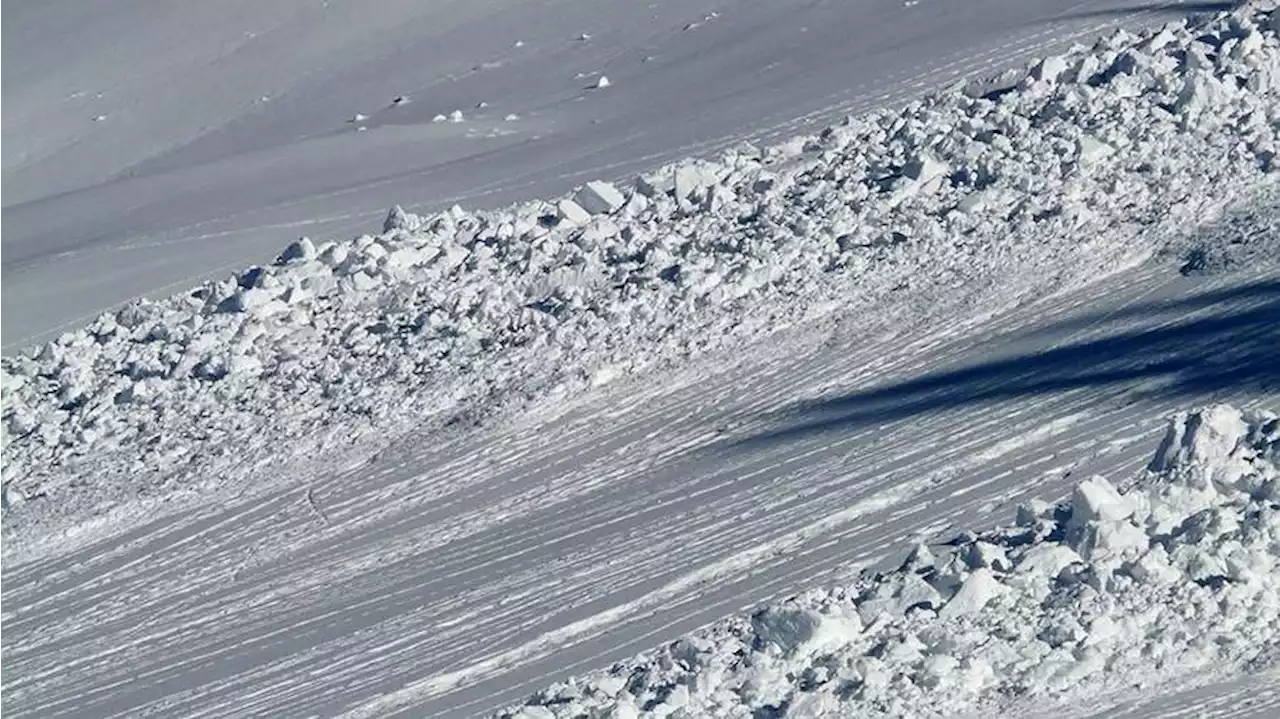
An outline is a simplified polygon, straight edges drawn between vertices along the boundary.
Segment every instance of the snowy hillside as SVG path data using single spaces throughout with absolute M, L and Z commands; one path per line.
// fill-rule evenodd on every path
M 743 145 L 714 162 L 690 161 L 647 173 L 632 188 L 591 181 L 570 198 L 477 214 L 456 208 L 425 218 L 394 210 L 381 234 L 319 245 L 304 239 L 287 248 L 278 261 L 163 301 L 136 301 L 26 355 L 5 359 L 4 495 L 9 505 L 43 499 L 8 518 L 7 531 L 31 521 L 55 526 L 82 521 L 114 504 L 186 490 L 243 492 L 267 468 L 292 467 L 323 452 L 367 456 L 390 436 L 550 395 L 571 394 L 615 378 L 761 337 L 793 322 L 875 303 L 904 290 L 999 308 L 1031 289 L 1068 286 L 1147 257 L 1185 227 L 1196 225 L 1269 180 L 1275 158 L 1280 52 L 1269 16 L 1243 13 L 1198 29 L 1175 25 L 1142 38 L 1121 31 L 1094 46 L 1038 62 L 1013 91 L 979 98 L 958 90 L 858 119 L 767 150 Z M 25 541 L 14 535 L 5 552 Z
M 869 112 L 781 142 L 672 145 L 634 166 L 610 154 L 549 169 L 568 193 L 495 210 L 381 211 L 382 227 L 350 240 L 319 232 L 286 245 L 275 260 L 111 310 L 2 362 L 4 714 L 15 716 L 447 716 L 680 715 L 776 716 L 851 712 L 1145 712 L 1171 690 L 1211 692 L 1213 713 L 1275 675 L 1277 419 L 1280 396 L 1280 167 L 1280 10 L 1265 0 L 1151 29 L 1113 32 L 1003 74 Z M 148 163 L 189 168 L 133 176 L 108 146 L 76 158 L 93 187 L 77 187 L 19 156 L 4 168 L 67 203 L 66 226 L 36 197 L 4 212 L 25 253 L 72 226 L 98 223 L 114 238 L 126 213 L 163 226 L 206 200 L 220 214 L 219 181 L 253 196 L 275 171 L 236 186 L 246 166 L 221 153 L 289 132 L 260 118 L 199 141 L 174 137 Z M 414 133 L 466 133 L 483 113 L 537 117 L 521 108 L 433 103 L 412 87 L 400 101 L 291 148 L 300 157 L 336 157 L 394 126 L 393 113 L 417 113 Z M 156 252 L 156 264 L 204 274 L 218 263 L 168 252 L 195 237 L 253 228 L 327 201 L 304 182 L 300 205 L 270 196 L 271 219 L 246 206 Z M 555 186 L 498 148 L 490 164 L 460 162 L 459 190 Z M 569 93 L 588 104 L 643 81 L 598 56 Z M 24 259 L 60 278 L 117 251 L 52 245 Z M 468 19 L 510 6 L 451 2 L 427 37 L 475 40 Z M 1079 30 L 1134 13 L 1086 2 L 1057 19 Z M 395 42 L 425 29 L 390 11 L 356 23 Z M 84 277 L 84 296 L 30 321 L 38 335 L 77 302 L 106 307 L 98 277 Z M 361 202 L 422 176 L 391 163 L 392 184 L 349 177 Z M 708 34 L 739 21 L 708 7 L 681 34 Z M 917 24 L 927 45 L 963 14 L 957 5 Z M 604 52 L 603 33 L 582 29 L 567 52 Z M 958 38 L 1009 3 L 978 2 Z M 762 23 L 755 38 L 770 37 L 770 3 L 742 3 Z M 251 167 L 300 172 L 267 149 Z M 719 66 L 689 49 L 695 81 Z M 47 152 L 76 134 L 51 122 Z M 1019 24 L 1059 4 L 1024 2 Z M 566 17 L 526 11 L 559 34 Z M 226 36 L 192 51 L 222 58 Z M 342 39 L 317 37 L 315 53 L 327 57 Z M 917 98 L 900 74 L 881 87 Z M 22 272 L 26 303 L 42 274 Z M 639 122 L 673 111 L 674 93 Z M 170 271 L 130 268 L 151 284 Z M 139 229 L 138 248 L 168 242 Z M 900 570 L 884 564 L 924 544 Z M 613 129 L 583 140 L 610 148 Z M 1065 36 L 1026 27 L 1043 44 Z M 1256 696 L 1260 717 L 1280 699 Z M 842 4 L 813 3 L 815 20 Z M 886 18 L 928 6 L 883 8 Z
M 780 138 L 818 129 L 844 115 L 900 102 L 972 74 L 1022 62 L 1032 54 L 1120 25 L 1142 26 L 1214 6 L 1125 0 L 867 0 L 854 3 L 798 0 L 378 0 L 376 11 L 351 0 L 167 0 L 161 12 L 149 4 L 119 3 L 87 11 L 78 0 L 11 2 L 3 23 L 4 165 L 3 346 L 6 354 L 83 325 L 103 310 L 143 294 L 158 298 L 249 265 L 269 261 L 275 249 L 300 235 L 347 238 L 374 226 L 391 203 L 414 203 L 427 212 L 457 204 L 489 208 L 560 193 L 591 179 L 618 179 L 688 155 L 708 156 L 744 138 Z
M 718 624 L 608 670 L 559 683 L 504 716 L 528 719 L 592 716 L 877 716 L 1086 714 L 1136 694 L 1207 684 L 1247 669 L 1270 670 L 1273 683 L 1280 650 L 1280 466 L 1280 421 L 1274 413 L 1247 413 L 1222 405 L 1174 417 L 1146 477 L 1123 493 L 1101 476 L 1081 481 L 1066 504 L 1030 503 L 1018 508 L 1015 526 L 976 534 L 963 533 L 947 546 L 918 545 L 898 570 L 870 575 L 852 586 L 810 592 Z

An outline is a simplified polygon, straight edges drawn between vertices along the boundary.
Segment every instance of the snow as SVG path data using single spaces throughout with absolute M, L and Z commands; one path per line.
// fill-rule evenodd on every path
M 1252 667 L 1274 647 L 1276 622 L 1280 620 L 1280 519 L 1274 494 L 1280 482 L 1280 416 L 1218 405 L 1174 416 L 1150 472 L 1123 493 L 1099 476 L 1080 483 L 1068 503 L 1020 508 L 1016 525 L 982 533 L 951 547 L 919 548 L 899 570 L 865 575 L 856 585 L 809 591 L 752 613 L 749 618 L 733 617 L 606 670 L 557 683 L 501 716 L 669 716 L 677 709 L 689 716 L 832 715 L 906 716 L 1042 712 L 1146 684 L 1202 681 L 1202 675 L 1228 676 Z
M 1262 358 L 1276 345 L 1276 326 L 1256 314 L 1276 305 L 1275 266 L 1184 279 L 1172 257 L 1000 311 L 991 310 L 989 291 L 940 311 L 929 297 L 905 301 L 902 290 L 834 325 L 821 322 L 648 376 L 624 377 L 578 400 L 549 400 L 510 422 L 464 417 L 457 427 L 412 433 L 358 467 L 327 454 L 323 471 L 299 477 L 264 471 L 247 491 L 221 491 L 175 513 L 176 501 L 142 505 L 147 513 L 90 541 L 79 535 L 62 552 L 5 563 L 6 714 L 43 715 L 73 708 L 92 714 L 178 713 L 475 716 L 506 706 L 563 677 L 607 666 L 760 603 L 773 603 L 806 587 L 850 584 L 840 567 L 860 568 L 923 541 L 940 557 L 957 528 L 993 526 L 1015 514 L 1033 519 L 1049 505 L 1012 509 L 1029 495 L 1066 497 L 1072 477 L 1128 478 L 1152 456 L 1168 413 L 1225 394 L 1252 406 L 1276 406 L 1280 396 L 1254 381 L 1275 373 L 1221 357 Z M 1220 224 L 1224 228 L 1266 227 L 1276 213 L 1274 198 Z M 1128 378 L 1114 382 L 1073 375 L 1081 364 L 1057 364 L 1063 353 Z M 999 552 L 975 544 L 974 559 L 1001 573 Z M 841 398 L 866 390 L 872 395 L 841 411 Z M 1094 708 L 1148 698 L 1134 690 Z M 865 416 L 877 393 L 895 399 Z M 797 432 L 816 416 L 829 429 Z M 1156 357 L 1174 360 L 1173 371 L 1149 365 Z M 1239 698 L 1238 685 L 1225 680 L 1218 690 Z M 909 609 L 919 583 L 898 599 Z M 814 397 L 837 410 L 806 409 Z M 1219 233 L 1211 228 L 1196 232 L 1196 243 Z
M 1073 13 L 1058 0 L 938 2 L 926 12 L 901 12 L 876 5 L 780 1 L 729 6 L 721 0 L 665 0 L 643 3 L 585 3 L 564 16 L 534 4 L 389 0 L 372 13 L 359 4 L 309 0 L 231 1 L 231 7 L 194 0 L 172 0 L 163 14 L 132 4 L 86 13 L 64 0 L 21 4 L 6 17 L 4 201 L 3 351 L 11 353 L 55 337 L 139 296 L 160 299 L 247 265 L 269 262 L 274 250 L 303 233 L 319 240 L 346 239 L 374 225 L 393 202 L 425 215 L 458 203 L 486 209 L 559 194 L 594 178 L 620 183 L 637 173 L 686 156 L 712 157 L 743 137 L 769 143 L 978 74 L 1119 25 L 1138 26 L 1183 16 L 1184 7 L 1150 8 L 1123 0 L 1087 0 Z M 572 77 L 576 70 L 605 71 L 614 85 L 606 92 L 588 92 Z M 468 113 L 465 124 L 449 125 L 447 113 L 484 101 L 502 112 L 491 119 Z M 525 118 L 519 125 L 495 125 L 505 113 Z M 684 25 L 708 18 L 695 32 L 680 32 Z M 356 111 L 370 118 L 347 126 Z M 584 29 L 592 42 L 574 42 Z
M 587 212 L 593 215 L 608 214 L 616 211 L 626 203 L 626 198 L 611 184 L 600 181 L 590 181 L 575 194 L 575 201 Z
M 631 374 L 721 345 L 752 340 L 793 321 L 864 302 L 931 275 L 977 277 L 1007 267 L 1011 257 L 1034 272 L 1061 272 L 1085 255 L 1099 269 L 1120 267 L 1157 249 L 1136 242 L 1128 226 L 1163 222 L 1171 231 L 1196 222 L 1269 177 L 1276 114 L 1280 47 L 1263 11 L 1248 8 L 1195 27 L 1176 24 L 1160 30 L 1161 43 L 1123 32 L 1063 56 L 1077 82 L 1036 81 L 1034 64 L 1014 92 L 990 101 L 955 91 L 866 116 L 763 151 L 745 144 L 712 161 L 685 161 L 644 174 L 627 192 L 597 180 L 553 204 L 538 201 L 499 211 L 472 212 L 456 207 L 424 218 L 393 208 L 380 234 L 319 245 L 299 240 L 276 261 L 161 301 L 138 300 L 23 356 L 4 358 L 3 373 L 19 382 L 5 403 L 4 479 L 65 522 L 87 517 L 101 502 L 211 482 L 246 487 L 264 462 L 289 462 L 282 445 L 300 459 L 490 407 L 591 386 L 605 375 Z M 1204 95 L 1211 111 L 1174 102 L 1208 80 L 1242 90 Z M 1226 47 L 1206 69 L 1176 62 L 1210 43 Z M 1095 160 L 1101 143 L 1126 150 L 1122 159 Z M 22 510 L 36 521 L 42 512 L 29 503 Z
M 1170 688 L 1235 698 L 1242 671 L 1269 677 L 1280 649 L 1257 628 L 1274 626 L 1276 436 L 1274 355 L 1279 208 L 1273 183 L 1279 50 L 1271 5 L 1258 3 L 1188 26 L 1113 35 L 1006 76 L 993 92 L 949 91 L 765 148 L 739 142 L 713 159 L 685 159 L 629 180 L 575 174 L 569 194 L 495 210 L 386 211 L 381 230 L 348 240 L 297 238 L 275 260 L 161 299 L 138 300 L 3 363 L 6 714 L 254 714 L 467 716 L 492 710 L 571 673 L 513 713 L 651 715 L 888 713 L 1113 710 Z M 1234 397 L 1236 402 L 1177 415 L 1138 484 L 1131 469 L 1155 445 L 1151 422 L 1170 410 Z M 917 545 L 900 568 L 839 579 L 908 544 Z M 408 87 L 418 99 L 395 113 L 473 106 Z M 999 514 L 1015 526 L 958 536 Z M 731 22 L 727 15 L 689 35 L 710 35 Z

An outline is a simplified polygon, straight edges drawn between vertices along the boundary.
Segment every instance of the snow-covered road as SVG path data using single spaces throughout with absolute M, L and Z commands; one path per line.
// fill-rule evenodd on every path
M 13 716 L 297 716 L 334 714 L 464 716 L 488 712 L 564 675 L 607 664 L 768 598 L 833 579 L 845 567 L 882 559 L 913 540 L 947 540 L 960 528 L 989 526 L 1027 496 L 1053 497 L 1089 471 L 1124 477 L 1149 457 L 1169 411 L 1219 398 L 1272 406 L 1280 399 L 1273 350 L 1280 342 L 1280 275 L 1272 269 L 1210 277 L 1182 277 L 1165 263 L 1133 269 L 1089 291 L 1050 297 L 985 321 L 902 327 L 895 319 L 863 321 L 775 340 L 731 365 L 695 366 L 656 387 L 646 381 L 609 386 L 565 410 L 528 417 L 511 425 L 403 440 L 366 468 L 175 516 L 140 526 L 122 538 L 5 572 L 5 710 Z
M 102 310 L 141 294 L 163 295 L 256 261 L 300 234 L 341 239 L 370 227 L 391 202 L 427 211 L 455 203 L 486 207 L 560 193 L 587 179 L 622 177 L 684 155 L 707 155 L 743 139 L 788 137 L 845 115 L 896 102 L 978 72 L 1013 65 L 1046 48 L 1091 36 L 1112 24 L 1147 24 L 1228 5 L 1120 0 L 979 0 L 974 2 L 875 0 L 858 2 L 679 0 L 656 2 L 384 2 L 372 13 L 364 4 L 291 0 L 268 3 L 168 3 L 164 12 L 141 6 L 86 12 L 78 2 L 53 0 L 10 7 L 4 27 L 4 349 L 7 353 L 85 322 Z M 432 121 L 460 109 L 463 123 Z M 590 90 L 603 73 L 610 87 Z

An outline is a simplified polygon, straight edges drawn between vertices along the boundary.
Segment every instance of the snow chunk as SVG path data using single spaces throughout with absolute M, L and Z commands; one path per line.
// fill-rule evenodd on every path
M 983 568 L 974 571 L 966 578 L 957 592 L 941 609 L 939 616 L 943 618 L 953 618 L 981 611 L 992 601 L 1002 596 L 1008 591 L 996 578 L 990 570 Z
M 625 204 L 625 197 L 612 185 L 606 182 L 598 181 L 593 181 L 588 183 L 575 194 L 574 199 L 579 206 L 590 214 L 606 214 L 614 212 Z
M 1055 55 L 1043 59 L 1039 61 L 1032 72 L 1032 77 L 1041 81 L 1053 83 L 1058 82 L 1066 73 L 1069 68 L 1069 64 L 1065 58 L 1059 55 Z
M 1114 149 L 1108 144 L 1091 135 L 1086 134 L 1081 137 L 1078 143 L 1078 161 L 1081 166 L 1086 168 L 1095 165 L 1101 160 L 1113 154 Z
M 673 188 L 677 198 L 681 200 L 690 199 L 707 188 L 714 186 L 719 181 L 713 168 L 705 163 L 699 162 L 691 162 L 678 165 L 674 171 Z
M 316 258 L 317 251 L 310 238 L 304 236 L 288 246 L 282 251 L 279 257 L 279 261 L 284 264 L 300 262 L 309 262 Z
M 566 198 L 562 200 L 556 205 L 559 216 L 561 220 L 572 225 L 583 225 L 591 221 L 591 214 L 575 201 Z
M 1078 484 L 1075 488 L 1071 503 L 1071 518 L 1067 528 L 1077 527 L 1089 522 L 1103 521 L 1107 522 L 1123 520 L 1132 515 L 1133 509 L 1129 500 L 1123 496 L 1102 476 L 1095 476 Z
M 1228 405 L 1216 405 L 1202 412 L 1178 414 L 1172 419 L 1156 455 L 1149 466 L 1152 471 L 1169 472 L 1176 468 L 1181 468 L 1180 477 L 1196 486 L 1206 487 L 1215 479 L 1230 481 L 1237 473 L 1238 465 L 1230 459 L 1246 435 L 1247 426 L 1242 412 Z
M 422 218 L 416 215 L 407 212 L 399 205 L 395 205 L 388 212 L 383 224 L 383 228 L 384 232 L 390 232 L 396 230 L 404 230 L 408 232 L 416 232 L 422 227 Z
M 929 184 L 945 176 L 949 170 L 948 166 L 930 154 L 925 153 L 905 165 L 903 172 L 905 176 L 924 185 Z
M 812 609 L 786 605 L 766 608 L 752 616 L 752 625 L 760 640 L 775 646 L 785 653 L 793 655 L 809 655 L 830 647 L 845 643 L 857 636 L 861 629 L 860 624 L 855 617 L 841 613 L 825 614 Z

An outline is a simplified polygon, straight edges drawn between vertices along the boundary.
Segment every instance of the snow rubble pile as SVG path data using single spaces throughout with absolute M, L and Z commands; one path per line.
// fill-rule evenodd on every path
M 759 717 L 993 715 L 1049 707 L 1053 702 L 1083 699 L 1105 705 L 1107 693 L 1175 681 L 1192 683 L 1228 673 L 1263 669 L 1280 659 L 1280 421 L 1273 413 L 1248 413 L 1222 405 L 1175 417 L 1143 483 L 1122 493 L 1101 476 L 1081 482 L 1065 504 L 1032 503 L 1018 508 L 1015 526 L 961 538 L 939 548 L 917 547 L 898 570 L 866 577 L 856 586 L 808 592 L 740 618 L 729 619 L 605 671 L 558 683 L 502 716 L 523 719 L 566 717 Z
M 1211 217 L 1268 181 L 1277 167 L 1277 128 L 1280 124 L 1280 49 L 1272 3 L 1251 3 L 1233 12 L 1139 36 L 1123 32 L 1034 65 L 1013 90 L 982 98 L 956 90 L 929 97 L 900 110 L 885 110 L 767 150 L 744 145 L 713 161 L 686 161 L 646 174 L 629 188 L 593 181 L 570 197 L 489 212 L 447 211 L 425 217 L 393 209 L 382 233 L 340 242 L 297 241 L 275 262 L 161 301 L 136 301 L 27 354 L 3 359 L 3 469 L 6 529 L 82 519 L 147 493 L 249 486 L 269 468 L 327 454 L 364 451 L 413 428 L 573 392 L 632 372 L 757 339 L 780 327 L 838 309 L 851 314 L 896 297 L 998 304 L 1024 291 L 1095 277 L 1154 250 L 1153 244 Z

